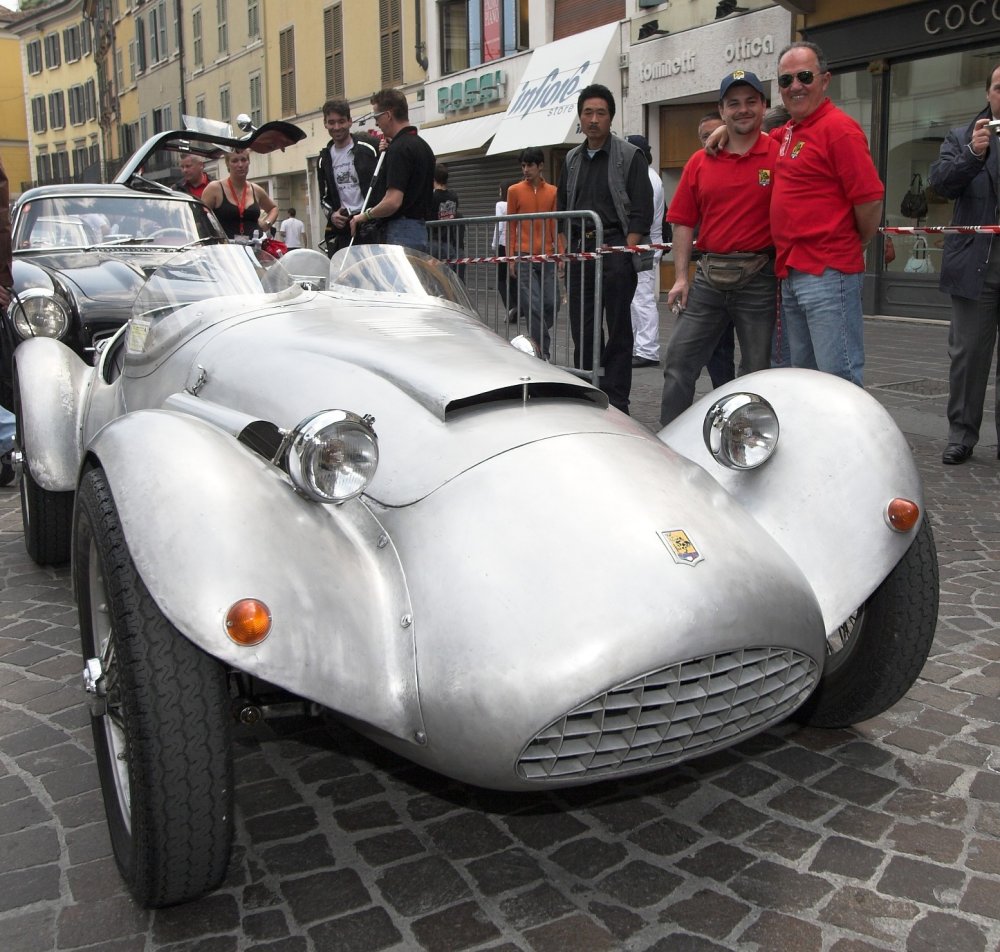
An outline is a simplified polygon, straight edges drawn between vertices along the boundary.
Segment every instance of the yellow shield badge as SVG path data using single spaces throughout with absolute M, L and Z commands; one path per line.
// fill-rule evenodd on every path
M 677 564 L 694 565 L 703 561 L 703 557 L 684 530 L 669 530 L 659 532 L 658 534 L 671 556 Z

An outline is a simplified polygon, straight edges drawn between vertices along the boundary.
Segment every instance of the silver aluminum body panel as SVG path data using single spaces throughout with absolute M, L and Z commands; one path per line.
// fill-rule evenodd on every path
M 130 550 L 155 601 L 179 630 L 215 656 L 346 715 L 387 744 L 431 768 L 486 786 L 538 788 L 515 774 L 517 754 L 545 725 L 611 687 L 671 664 L 749 646 L 788 647 L 823 664 L 826 633 L 884 580 L 913 538 L 888 529 L 883 509 L 893 495 L 923 500 L 905 440 L 880 406 L 857 387 L 808 371 L 770 371 L 742 378 L 725 389 L 758 392 L 776 408 L 782 431 L 774 458 L 750 473 L 725 470 L 710 457 L 701 436 L 707 401 L 702 401 L 656 436 L 608 406 L 604 396 L 579 379 L 512 349 L 469 316 L 422 301 L 366 299 L 337 292 L 305 292 L 293 300 L 261 307 L 221 298 L 177 310 L 186 328 L 163 352 L 126 365 L 124 375 L 107 384 L 104 364 L 90 369 L 58 341 L 28 341 L 17 352 L 25 400 L 39 408 L 23 415 L 32 470 L 60 471 L 60 489 L 87 453 L 108 475 Z M 339 507 L 319 505 L 296 494 L 286 475 L 232 437 L 245 420 L 260 419 L 287 430 L 319 410 L 335 408 L 373 415 L 380 445 L 380 467 L 365 496 Z M 257 649 L 238 648 L 223 632 L 224 611 L 242 596 L 260 598 L 273 609 L 275 629 Z M 702 557 L 695 565 L 673 560 L 661 534 L 685 531 Z
M 658 434 L 660 439 L 704 468 L 784 547 L 811 583 L 821 606 L 827 632 L 831 633 L 876 589 L 910 546 L 914 534 L 891 531 L 886 522 L 886 507 L 893 498 L 903 497 L 924 507 L 922 484 L 906 439 L 886 410 L 860 387 L 829 374 L 800 369 L 760 371 L 734 380 L 705 397 Z M 702 422 L 709 407 L 724 394 L 744 390 L 761 395 L 771 403 L 779 420 L 780 434 L 775 455 L 758 469 L 744 473 L 726 469 L 713 462 L 702 437 Z

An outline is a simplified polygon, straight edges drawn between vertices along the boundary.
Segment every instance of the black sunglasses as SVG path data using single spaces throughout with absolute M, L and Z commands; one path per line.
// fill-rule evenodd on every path
M 779 87 L 788 89 L 796 78 L 801 84 L 807 86 L 812 84 L 815 78 L 815 74 L 810 70 L 803 70 L 793 74 L 782 74 L 778 76 L 777 80 Z

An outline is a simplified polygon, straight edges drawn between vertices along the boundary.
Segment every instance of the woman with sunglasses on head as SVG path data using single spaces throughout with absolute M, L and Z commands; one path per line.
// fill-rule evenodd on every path
M 790 120 L 770 134 L 779 141 L 771 209 L 771 229 L 776 249 L 775 273 L 781 280 L 781 312 L 790 347 L 792 366 L 819 369 L 862 385 L 864 361 L 862 295 L 865 268 L 864 247 L 878 230 L 882 215 L 884 188 L 872 160 L 867 139 L 860 125 L 831 102 L 826 93 L 832 77 L 820 47 L 808 42 L 794 42 L 779 53 L 777 83 Z
M 224 157 L 229 174 L 224 180 L 209 182 L 202 194 L 202 202 L 214 210 L 217 218 L 230 239 L 242 238 L 251 239 L 255 231 L 262 230 L 266 232 L 278 217 L 278 208 L 261 186 L 247 181 L 251 153 L 244 149 L 235 149 Z M 260 216 L 265 216 L 262 225 Z

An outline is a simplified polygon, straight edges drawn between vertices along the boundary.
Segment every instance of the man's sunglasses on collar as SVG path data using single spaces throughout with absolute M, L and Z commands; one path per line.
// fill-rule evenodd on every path
M 789 73 L 779 75 L 777 79 L 779 87 L 786 89 L 790 87 L 796 78 L 803 85 L 809 86 L 814 82 L 815 74 L 810 70 L 802 70 L 793 74 Z

